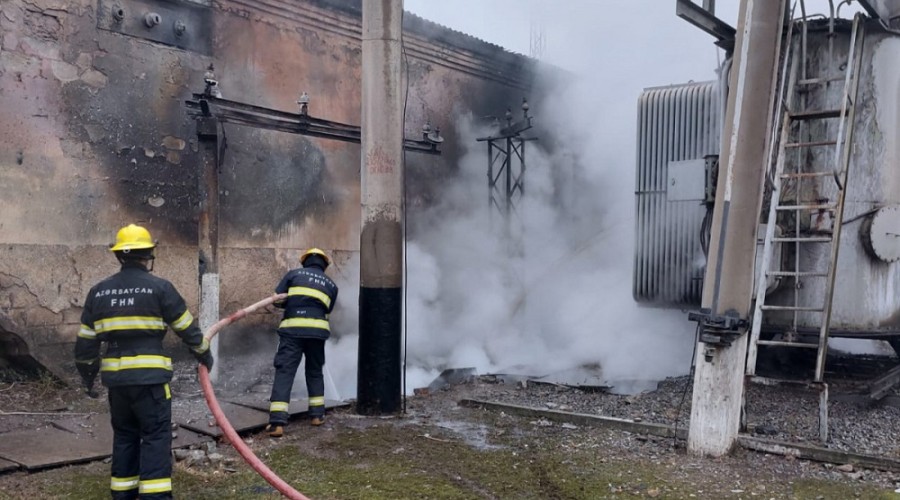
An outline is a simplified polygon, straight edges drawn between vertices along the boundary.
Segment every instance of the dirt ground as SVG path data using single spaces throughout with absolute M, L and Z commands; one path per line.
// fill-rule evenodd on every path
M 468 383 L 408 399 L 406 413 L 396 417 L 361 417 L 349 409 L 331 412 L 325 425 L 315 429 L 302 420 L 292 422 L 285 437 L 276 441 L 259 432 L 243 437 L 257 455 L 287 482 L 311 498 L 357 499 L 442 498 L 585 498 L 812 499 L 899 498 L 900 474 L 856 469 L 737 450 L 730 457 L 707 459 L 685 455 L 682 442 L 619 431 L 555 423 L 460 406 L 457 402 L 464 398 L 489 400 L 502 392 L 507 399 L 533 403 L 538 400 L 610 397 L 558 387 L 498 383 L 494 377 L 480 377 Z M 177 498 L 204 499 L 278 498 L 276 491 L 256 475 L 227 443 L 219 443 L 214 449 L 201 450 L 199 460 L 178 456 L 173 473 Z M 31 473 L 18 471 L 0 474 L 0 499 L 55 498 L 88 499 L 108 497 L 108 463 L 101 461 Z M 0 383 L 0 411 L 88 412 L 102 410 L 104 402 L 85 398 L 79 391 L 43 379 Z M 0 415 L 0 435 L 33 424 L 47 415 Z

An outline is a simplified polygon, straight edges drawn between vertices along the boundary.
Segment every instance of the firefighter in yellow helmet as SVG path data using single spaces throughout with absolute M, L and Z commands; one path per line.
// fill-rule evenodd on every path
M 114 438 L 111 467 L 111 491 L 113 499 L 172 499 L 171 469 L 171 395 L 168 382 L 172 379 L 172 361 L 163 350 L 163 339 L 170 326 L 198 360 L 210 369 L 214 363 L 209 347 L 181 295 L 169 281 L 150 274 L 149 267 L 153 261 L 155 244 L 148 230 L 138 225 L 131 224 L 120 229 L 111 250 L 121 264 L 120 271 L 96 284 L 89 292 L 85 301 L 75 348 L 76 365 L 88 394 L 97 397 L 93 389 L 95 378 L 99 371 L 102 384 L 107 387 Z M 101 357 L 101 344 L 106 342 L 106 351 Z
M 324 251 L 313 247 L 301 255 L 300 262 L 302 267 L 288 272 L 276 287 L 275 293 L 288 293 L 287 299 L 277 306 L 284 308 L 283 319 L 278 327 L 279 343 L 274 362 L 276 372 L 270 400 L 270 417 L 266 432 L 273 437 L 281 437 L 289 416 L 290 395 L 295 375 L 302 358 L 306 356 L 305 373 L 308 396 L 308 412 L 313 426 L 324 424 L 325 408 L 323 366 L 325 362 L 324 344 L 330 335 L 329 316 L 335 305 L 339 287 L 324 273 L 331 261 Z

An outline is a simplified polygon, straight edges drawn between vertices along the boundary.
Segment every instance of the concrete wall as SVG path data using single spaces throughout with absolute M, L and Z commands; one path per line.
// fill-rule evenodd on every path
M 103 0 L 4 0 L 0 5 L 0 283 L 0 348 L 13 349 L 13 332 L 39 361 L 61 373 L 73 372 L 71 353 L 84 295 L 97 280 L 118 270 L 107 248 L 118 227 L 130 222 L 144 223 L 160 241 L 155 273 L 173 281 L 196 314 L 198 297 L 197 213 L 199 159 L 193 121 L 186 116 L 183 101 L 203 89 L 203 71 L 213 62 L 225 98 L 296 112 L 299 93 L 309 92 L 311 115 L 348 123 L 360 123 L 360 9 L 359 0 L 227 0 L 196 3 L 210 9 L 213 29 L 210 56 L 97 28 Z M 221 216 L 220 238 L 221 310 L 223 315 L 270 294 L 282 273 L 296 265 L 298 250 L 314 245 L 336 253 L 339 266 L 350 262 L 359 242 L 359 146 L 225 125 L 228 147 L 220 174 Z M 460 115 L 491 116 L 519 103 L 532 85 L 532 68 L 528 59 L 409 15 L 404 21 L 410 80 L 407 136 L 418 136 L 425 120 L 440 126 L 446 140 L 443 157 L 408 154 L 411 206 L 430 203 L 440 196 L 441 181 L 451 174 L 463 148 L 455 126 Z M 239 327 L 249 333 L 265 331 L 268 343 L 277 317 L 263 314 Z M 255 337 L 230 336 L 238 353 Z

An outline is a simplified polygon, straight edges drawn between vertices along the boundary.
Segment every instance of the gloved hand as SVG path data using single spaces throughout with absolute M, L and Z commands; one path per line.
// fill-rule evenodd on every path
M 200 354 L 195 352 L 193 353 L 196 359 L 202 364 L 210 371 L 212 370 L 214 362 L 213 356 L 211 350 L 207 349 L 204 353 Z
M 83 378 L 82 382 L 85 390 L 85 394 L 89 396 L 90 398 L 95 399 L 99 397 L 99 393 L 93 389 L 94 383 L 94 379 L 92 378 L 88 380 L 87 378 Z
M 100 396 L 93 388 L 97 373 L 99 372 L 99 362 L 96 365 L 92 364 L 82 370 L 81 373 L 82 384 L 85 389 L 85 394 L 92 398 L 96 398 Z

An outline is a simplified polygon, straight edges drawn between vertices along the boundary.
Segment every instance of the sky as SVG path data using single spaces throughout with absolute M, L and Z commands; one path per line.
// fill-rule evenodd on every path
M 543 31 L 545 43 L 544 56 L 548 61 L 574 71 L 597 65 L 613 70 L 628 70 L 627 77 L 636 72 L 649 77 L 638 85 L 650 87 L 691 80 L 704 79 L 717 60 L 717 49 L 713 46 L 711 37 L 675 15 L 676 0 L 404 0 L 404 9 L 429 20 L 525 55 L 530 55 L 530 35 L 533 29 Z M 732 26 L 736 26 L 740 0 L 715 0 L 716 16 Z M 806 0 L 807 14 L 829 13 L 829 0 Z M 851 17 L 851 13 L 861 9 L 856 6 L 843 6 L 840 11 L 841 17 Z M 654 66 L 635 71 L 634 65 L 645 59 L 655 62 Z M 612 50 L 581 50 L 589 47 L 598 49 L 607 48 Z

